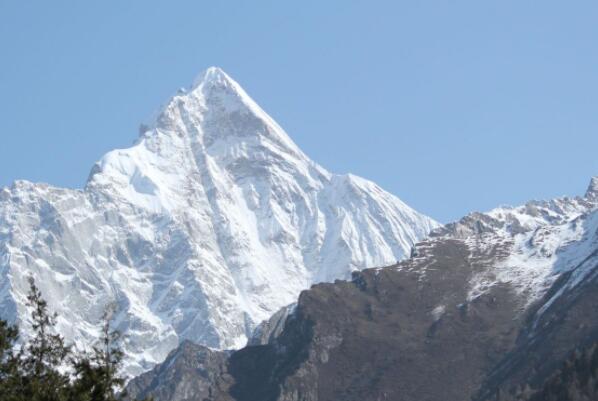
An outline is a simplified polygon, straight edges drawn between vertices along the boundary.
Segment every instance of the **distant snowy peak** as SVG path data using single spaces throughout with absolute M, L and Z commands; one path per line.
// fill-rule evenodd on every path
M 117 326 L 127 335 L 126 370 L 134 375 L 161 361 L 183 339 L 218 349 L 243 347 L 254 327 L 284 306 L 294 302 L 301 291 L 318 282 L 346 278 L 355 270 L 392 264 L 408 256 L 412 246 L 440 224 L 417 212 L 370 181 L 351 175 L 334 175 L 309 159 L 274 120 L 258 106 L 236 82 L 218 68 L 208 68 L 188 90 L 180 91 L 167 102 L 154 123 L 142 132 L 133 147 L 111 151 L 95 164 L 83 191 L 62 189 L 40 184 L 21 183 L 0 192 L 0 315 L 26 321 L 28 312 L 22 302 L 27 290 L 26 275 L 38 277 L 41 290 L 48 298 L 50 307 L 65 318 L 58 324 L 68 340 L 82 346 L 97 339 L 102 308 L 109 302 L 117 302 Z
M 541 298 L 560 276 L 568 274 L 564 287 L 570 288 L 578 283 L 598 265 L 598 257 L 596 253 L 598 246 L 598 180 L 594 176 L 584 197 L 566 197 L 545 201 L 532 201 L 517 207 L 500 207 L 485 213 L 472 213 L 457 222 L 448 224 L 434 231 L 430 236 L 436 240 L 457 239 L 465 242 L 472 252 L 471 263 L 478 268 L 478 273 L 470 278 L 470 298 L 475 298 L 489 291 L 496 285 L 508 285 L 519 295 L 523 310 Z
M 475 212 L 469 214 L 458 221 L 447 224 L 434 231 L 433 235 L 438 236 L 449 234 L 458 237 L 464 237 L 487 233 L 498 233 L 503 232 L 509 235 L 514 235 L 534 230 L 545 225 L 557 225 L 566 223 L 598 207 L 598 177 L 593 177 L 584 197 L 565 197 L 544 201 L 533 200 L 521 206 L 501 206 L 485 213 Z

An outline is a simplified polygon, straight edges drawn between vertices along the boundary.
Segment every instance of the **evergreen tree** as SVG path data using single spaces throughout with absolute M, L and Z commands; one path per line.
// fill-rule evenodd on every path
M 24 347 L 19 363 L 22 395 L 31 401 L 63 401 L 67 399 L 69 376 L 62 372 L 67 368 L 68 358 L 70 354 L 70 348 L 66 346 L 63 337 L 55 333 L 56 315 L 49 312 L 47 303 L 35 283 L 34 278 L 29 278 L 30 289 L 27 299 L 27 305 L 33 310 L 31 315 L 33 334 L 29 341 Z
M 18 338 L 18 328 L 0 319 L 0 401 L 125 401 L 125 394 L 120 391 L 126 381 L 118 374 L 122 364 L 123 353 L 120 347 L 121 333 L 112 329 L 111 324 L 113 308 L 109 308 L 105 314 L 101 340 L 99 344 L 93 347 L 92 352 L 81 356 L 73 354 L 70 347 L 66 346 L 63 337 L 55 333 L 56 315 L 49 312 L 47 303 L 32 278 L 29 278 L 30 288 L 26 303 L 32 310 L 32 324 L 33 334 L 19 350 L 15 352 L 15 345 Z
M 122 363 L 123 353 L 119 347 L 121 336 L 119 332 L 111 329 L 111 320 L 114 309 L 111 305 L 106 311 L 103 318 L 104 322 L 102 330 L 102 335 L 99 345 L 93 347 L 91 355 L 74 362 L 74 366 L 77 377 L 73 385 L 73 391 L 83 400 L 96 401 L 116 401 L 124 399 L 125 393 L 117 394 L 124 384 L 124 380 L 118 373 Z
M 16 326 L 9 325 L 6 321 L 0 320 L 0 399 L 8 401 L 20 401 L 20 394 L 16 390 L 18 382 L 18 374 L 19 360 L 17 354 L 13 351 L 18 335 L 18 330 Z

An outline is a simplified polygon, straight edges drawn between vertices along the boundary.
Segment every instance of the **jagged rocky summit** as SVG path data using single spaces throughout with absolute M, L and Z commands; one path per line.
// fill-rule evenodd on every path
M 0 317 L 20 322 L 25 338 L 30 330 L 25 302 L 28 275 L 35 278 L 52 311 L 59 313 L 58 329 L 80 349 L 90 345 L 99 336 L 100 318 L 108 303 L 116 304 L 115 325 L 125 334 L 126 374 L 138 374 L 157 364 L 185 339 L 216 349 L 242 348 L 255 327 L 282 307 L 295 301 L 300 291 L 315 283 L 350 277 L 351 272 L 368 267 L 388 265 L 409 255 L 411 247 L 439 225 L 371 182 L 353 175 L 334 175 L 309 159 L 276 123 L 222 69 L 210 68 L 189 88 L 171 98 L 152 126 L 144 130 L 132 148 L 110 151 L 93 168 L 83 190 L 73 190 L 21 181 L 0 190 Z

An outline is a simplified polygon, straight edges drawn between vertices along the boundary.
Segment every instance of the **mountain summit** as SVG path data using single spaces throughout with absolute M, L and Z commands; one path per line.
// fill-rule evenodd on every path
M 594 199 L 598 199 L 598 176 L 594 176 L 596 177 L 592 177 L 585 196 L 588 198 Z
M 334 175 L 310 160 L 275 122 L 222 69 L 210 68 L 188 89 L 173 96 L 156 119 L 131 148 L 111 151 L 95 164 L 84 190 L 72 190 L 21 181 L 0 190 L 0 316 L 21 322 L 25 337 L 29 332 L 28 311 L 24 305 L 28 276 L 35 277 L 52 310 L 60 314 L 58 325 L 65 338 L 80 347 L 88 346 L 99 337 L 100 317 L 108 302 L 116 305 L 116 324 L 128 337 L 125 350 L 127 374 L 137 374 L 160 362 L 184 339 L 218 349 L 242 347 L 257 324 L 296 299 L 300 292 L 315 283 L 349 277 L 352 271 L 394 263 L 409 254 L 411 247 L 439 224 L 418 213 L 370 181 L 351 175 Z

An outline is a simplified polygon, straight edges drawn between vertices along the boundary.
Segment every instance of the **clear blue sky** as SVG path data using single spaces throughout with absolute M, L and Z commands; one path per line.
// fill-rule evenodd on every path
M 215 64 L 229 73 L 278 121 L 305 152 L 328 169 L 337 173 L 351 172 L 373 180 L 414 207 L 444 222 L 474 210 L 486 210 L 500 204 L 517 204 L 527 200 L 582 193 L 591 175 L 598 174 L 598 2 L 594 1 L 249 1 L 0 1 L 0 187 L 20 178 L 70 187 L 82 187 L 93 163 L 110 149 L 129 146 L 137 136 L 137 129 L 178 87 L 187 86 L 202 69 Z

